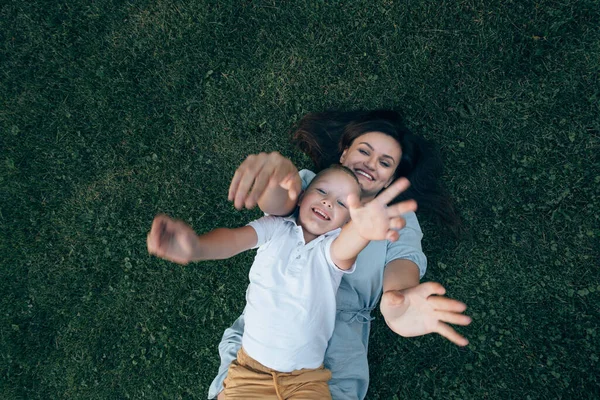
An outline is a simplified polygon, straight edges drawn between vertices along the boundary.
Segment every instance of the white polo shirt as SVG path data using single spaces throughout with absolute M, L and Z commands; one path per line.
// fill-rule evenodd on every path
M 322 365 L 327 344 L 333 332 L 336 310 L 336 293 L 343 274 L 354 272 L 355 265 L 348 271 L 340 270 L 331 259 L 330 245 L 342 229 L 337 229 L 320 236 L 305 245 L 301 227 L 296 224 L 294 217 L 265 216 L 248 224 L 254 228 L 258 236 L 257 253 L 249 274 L 250 282 L 246 293 L 245 324 L 242 345 L 248 354 L 263 365 L 281 372 L 287 372 L 304 368 L 317 368 Z

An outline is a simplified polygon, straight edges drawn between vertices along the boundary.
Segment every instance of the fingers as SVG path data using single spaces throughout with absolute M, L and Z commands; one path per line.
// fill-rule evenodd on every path
M 165 215 L 157 215 L 154 220 L 150 231 L 147 236 L 147 246 L 149 254 L 154 255 L 160 258 L 166 259 L 182 265 L 187 265 L 189 260 L 172 251 L 173 241 L 177 232 L 186 228 L 186 225 L 180 221 L 171 219 L 171 218 Z
M 402 202 L 391 205 L 387 207 L 387 212 L 389 217 L 394 217 L 399 216 L 408 212 L 412 212 L 416 211 L 417 207 L 416 201 L 412 200 L 408 200 Z
M 416 287 L 418 288 L 418 289 L 424 292 L 424 297 L 427 297 L 433 295 L 431 294 L 443 295 L 447 292 L 446 291 L 444 287 L 440 284 L 436 282 L 425 282 Z
M 236 208 L 241 210 L 246 200 L 249 192 L 254 183 L 255 179 L 260 173 L 267 159 L 267 155 L 264 153 L 259 153 L 261 154 L 248 156 L 238 168 L 235 173 L 229 188 L 228 197 L 229 201 L 233 201 Z
M 467 339 L 463 336 L 458 333 L 452 328 L 448 325 L 440 321 L 437 326 L 436 332 L 447 339 L 456 344 L 460 346 L 465 346 L 469 343 Z
M 288 175 L 283 178 L 280 182 L 276 182 L 278 181 L 272 177 L 269 183 L 271 185 L 277 185 L 277 184 L 282 188 L 289 191 L 293 188 L 294 179 L 294 175 L 293 173 L 289 173 Z
M 288 189 L 288 195 L 290 199 L 291 200 L 293 201 L 297 199 L 299 194 L 299 191 L 294 187 L 290 187 L 292 188 Z
M 165 246 L 169 241 L 173 235 L 173 232 L 180 222 L 172 219 L 164 214 L 160 214 L 154 218 L 151 229 L 147 237 L 147 243 L 149 252 L 153 254 L 159 255 L 165 251 Z
M 386 239 L 391 242 L 394 242 L 398 240 L 399 238 L 399 233 L 395 230 L 389 230 L 386 234 Z
M 228 201 L 233 201 L 237 192 L 239 184 L 241 180 L 243 174 L 239 167 L 235 172 L 228 190 Z
M 360 207 L 361 207 L 360 199 L 359 198 L 356 194 L 352 193 L 348 195 L 347 200 L 347 204 L 349 209 L 356 209 Z
M 405 191 L 410 185 L 410 183 L 407 179 L 403 177 L 398 179 L 392 183 L 389 187 L 380 193 L 376 198 L 379 201 L 383 204 L 387 204 L 391 201 L 401 193 Z
M 147 238 L 147 249 L 149 254 L 154 254 L 155 250 L 154 251 L 155 247 L 153 242 L 154 240 L 150 233 L 148 233 Z
M 246 199 L 246 197 L 251 187 L 254 180 L 254 176 L 249 176 L 249 174 L 242 172 L 236 172 L 234 178 L 238 175 L 236 187 L 232 190 L 231 199 L 234 203 L 234 207 L 237 209 L 241 209 Z
M 299 193 L 300 185 L 295 178 L 298 172 L 294 165 L 287 159 L 276 152 L 268 153 L 262 153 L 248 156 L 236 171 L 229 188 L 228 197 L 229 201 L 233 201 L 235 208 L 240 209 L 244 207 L 249 208 L 253 208 L 270 184 L 278 184 L 287 178 L 289 171 L 293 171 L 294 178 L 290 186 L 289 195 L 292 200 L 296 199 Z
M 455 325 L 459 325 L 464 326 L 469 325 L 472 321 L 470 317 L 463 314 L 445 311 L 437 311 L 436 314 L 437 318 L 441 321 Z
M 165 252 L 161 243 L 161 234 L 157 232 L 158 233 L 149 233 L 147 236 L 147 246 L 149 254 L 155 255 L 159 257 L 164 256 Z
M 253 187 L 251 191 L 243 203 L 244 203 L 245 208 L 250 209 L 256 206 L 257 202 L 260 197 L 264 192 L 268 185 L 271 178 L 272 170 L 263 167 L 259 174 L 254 178 L 254 182 L 249 184 Z
M 404 218 L 400 217 L 394 217 L 390 219 L 390 228 L 392 229 L 399 230 L 403 228 L 406 224 L 406 222 Z
M 428 301 L 432 306 L 435 310 L 442 311 L 448 311 L 458 313 L 464 312 L 467 308 L 466 304 L 456 300 L 445 297 L 439 296 L 432 296 L 428 298 Z
M 154 219 L 152 224 L 151 229 L 147 236 L 147 246 L 149 254 L 157 254 L 160 250 L 161 237 L 163 236 L 166 228 L 166 224 L 169 219 L 166 215 L 157 215 Z
M 288 191 L 288 197 L 292 200 L 296 200 L 298 196 L 301 185 L 299 182 L 300 176 L 295 172 L 291 172 L 280 182 L 279 182 L 280 187 Z M 278 183 L 275 180 L 274 184 Z M 270 180 L 273 182 L 273 178 Z

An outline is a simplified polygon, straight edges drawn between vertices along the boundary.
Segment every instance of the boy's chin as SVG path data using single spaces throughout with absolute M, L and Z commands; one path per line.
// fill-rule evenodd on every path
M 308 231 L 308 233 L 317 237 L 322 235 L 330 231 L 315 230 L 311 230 L 313 231 Z
M 315 236 L 320 236 L 330 231 L 331 230 L 325 230 L 322 228 L 321 227 L 317 228 L 315 226 L 315 229 L 306 229 L 307 233 L 308 233 Z

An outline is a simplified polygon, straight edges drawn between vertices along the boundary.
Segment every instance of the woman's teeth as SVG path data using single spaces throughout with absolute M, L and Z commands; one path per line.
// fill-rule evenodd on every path
M 372 181 L 375 179 L 372 176 L 365 172 L 361 170 L 355 170 L 356 173 L 361 175 Z

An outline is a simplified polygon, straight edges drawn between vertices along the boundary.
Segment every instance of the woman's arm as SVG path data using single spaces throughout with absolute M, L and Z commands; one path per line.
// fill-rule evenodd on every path
M 384 271 L 383 284 L 383 293 L 390 291 L 398 291 L 417 286 L 419 283 L 419 269 L 416 263 L 407 259 L 396 259 L 388 263 Z
M 236 359 L 237 353 L 241 347 L 243 334 L 245 326 L 244 315 L 242 314 L 233 324 L 230 328 L 226 329 L 223 335 L 218 347 L 220 359 L 220 364 L 217 375 L 213 380 L 209 388 L 208 398 L 211 399 L 217 398 L 220 400 L 225 399 L 224 392 L 223 383 L 227 375 L 230 364 Z
M 236 171 L 229 188 L 228 199 L 234 202 L 234 206 L 238 209 L 244 208 L 251 209 L 258 204 L 263 212 L 273 215 L 289 215 L 297 205 L 297 198 L 301 190 L 301 181 L 297 169 L 291 161 L 277 152 L 271 153 L 262 153 L 248 156 Z

